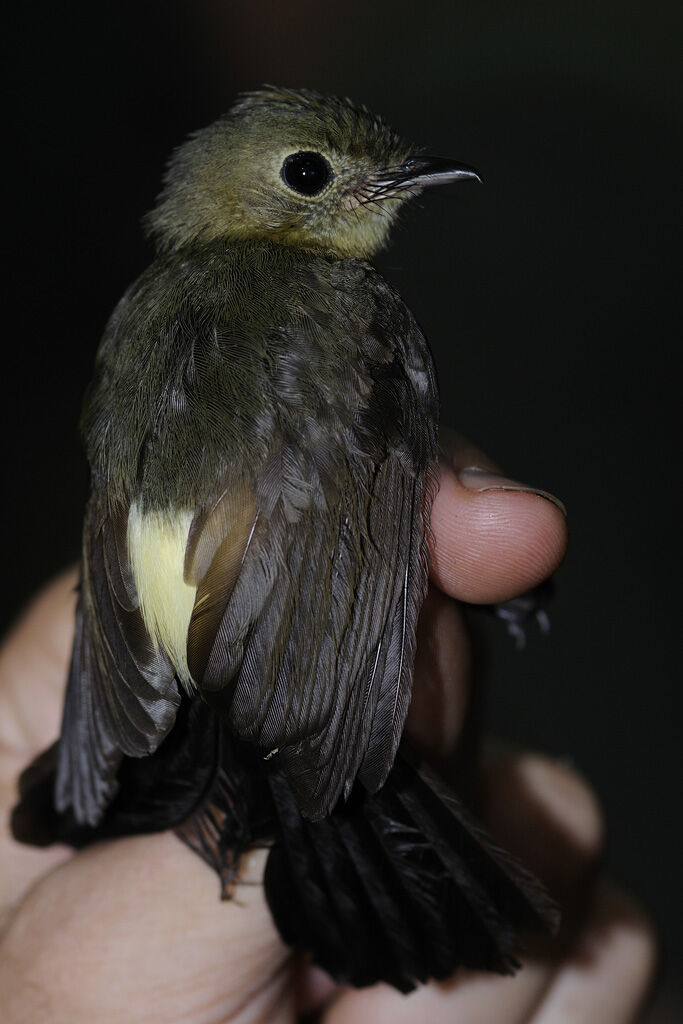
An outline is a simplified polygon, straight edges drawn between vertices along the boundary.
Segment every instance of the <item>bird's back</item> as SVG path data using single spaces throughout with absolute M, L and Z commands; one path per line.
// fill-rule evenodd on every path
M 278 438 L 292 439 L 318 462 L 342 452 L 375 458 L 394 443 L 412 450 L 422 466 L 430 454 L 421 433 L 413 431 L 418 403 L 434 416 L 436 399 L 431 359 L 424 341 L 408 310 L 386 282 L 365 261 L 334 259 L 318 253 L 273 244 L 221 242 L 187 249 L 156 260 L 123 297 L 109 322 L 97 358 L 94 378 L 86 397 L 82 423 L 95 486 L 105 489 L 107 503 L 139 501 L 147 508 L 194 507 L 209 499 L 217 482 L 226 476 L 257 476 Z

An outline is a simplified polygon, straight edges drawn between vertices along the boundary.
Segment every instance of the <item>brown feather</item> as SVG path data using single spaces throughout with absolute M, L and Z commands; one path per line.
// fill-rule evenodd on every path
M 220 623 L 237 581 L 238 576 L 248 552 L 258 517 L 254 497 L 246 487 L 231 486 L 225 489 L 218 500 L 210 508 L 199 513 L 193 521 L 188 538 L 184 574 L 186 581 L 198 586 L 188 631 L 187 646 L 188 667 L 195 681 L 202 679 Z

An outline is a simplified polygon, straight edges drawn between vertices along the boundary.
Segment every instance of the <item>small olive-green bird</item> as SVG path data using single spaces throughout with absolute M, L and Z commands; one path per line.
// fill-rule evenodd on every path
M 76 846 L 110 835 L 173 828 L 219 872 L 227 896 L 238 878 L 240 854 L 256 844 L 270 844 L 265 880 L 267 898 L 282 936 L 341 981 L 361 986 L 383 980 L 405 991 L 421 980 L 448 976 L 460 965 L 506 972 L 515 968 L 520 932 L 554 925 L 556 909 L 537 882 L 473 826 L 445 786 L 398 749 L 411 693 L 417 616 L 427 588 L 429 515 L 436 479 L 438 396 L 431 354 L 412 314 L 368 260 L 384 244 L 403 202 L 431 185 L 477 178 L 475 171 L 452 161 L 425 156 L 361 106 L 313 92 L 268 88 L 242 96 L 227 115 L 189 139 L 172 158 L 157 205 L 145 220 L 157 257 L 119 302 L 104 333 L 81 421 L 93 481 L 84 527 L 82 577 L 61 739 L 25 772 L 13 823 L 16 836 L 34 844 L 65 840 Z

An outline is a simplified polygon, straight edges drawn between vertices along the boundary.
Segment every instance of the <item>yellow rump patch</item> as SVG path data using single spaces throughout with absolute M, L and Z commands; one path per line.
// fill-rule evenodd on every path
M 185 582 L 184 569 L 186 546 L 193 515 L 192 511 L 175 511 L 142 513 L 134 502 L 130 509 L 127 533 L 127 546 L 143 619 L 156 648 L 164 651 L 170 659 L 182 684 L 189 690 L 194 686 L 188 666 L 187 655 L 188 628 L 195 600 L 196 586 Z

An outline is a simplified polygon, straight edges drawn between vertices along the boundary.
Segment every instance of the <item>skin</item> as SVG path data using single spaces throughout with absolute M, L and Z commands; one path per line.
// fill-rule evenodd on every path
M 6 1024 L 119 1022 L 205 1024 L 224 1022 L 287 1024 L 306 1016 L 330 1024 L 363 1021 L 523 1024 L 622 1024 L 634 1020 L 653 973 L 656 943 L 644 912 L 609 884 L 593 880 L 603 841 L 603 820 L 593 792 L 575 772 L 540 755 L 496 749 L 487 753 L 480 774 L 486 825 L 544 879 L 566 908 L 561 936 L 530 955 L 524 969 L 513 979 L 461 972 L 450 982 L 425 986 L 406 998 L 384 985 L 361 991 L 337 989 L 326 976 L 289 954 L 277 936 L 258 884 L 264 858 L 262 850 L 249 855 L 235 901 L 220 903 L 214 873 L 171 834 L 129 838 L 97 845 L 77 854 L 65 849 L 34 850 L 16 845 L 5 828 L 0 835 L 0 914 L 5 924 L 0 944 L 0 987 Z M 458 600 L 489 602 L 511 598 L 553 573 L 567 546 L 565 517 L 555 502 L 503 479 L 464 472 L 470 466 L 496 467 L 470 446 L 449 437 L 442 467 L 442 482 L 432 518 L 435 545 L 430 596 L 422 619 L 414 699 L 409 725 L 414 738 L 443 760 L 453 755 L 465 717 L 469 682 L 468 648 Z M 14 800 L 16 773 L 56 736 L 72 634 L 75 570 L 49 584 L 25 613 L 0 652 L 0 797 L 4 820 Z

